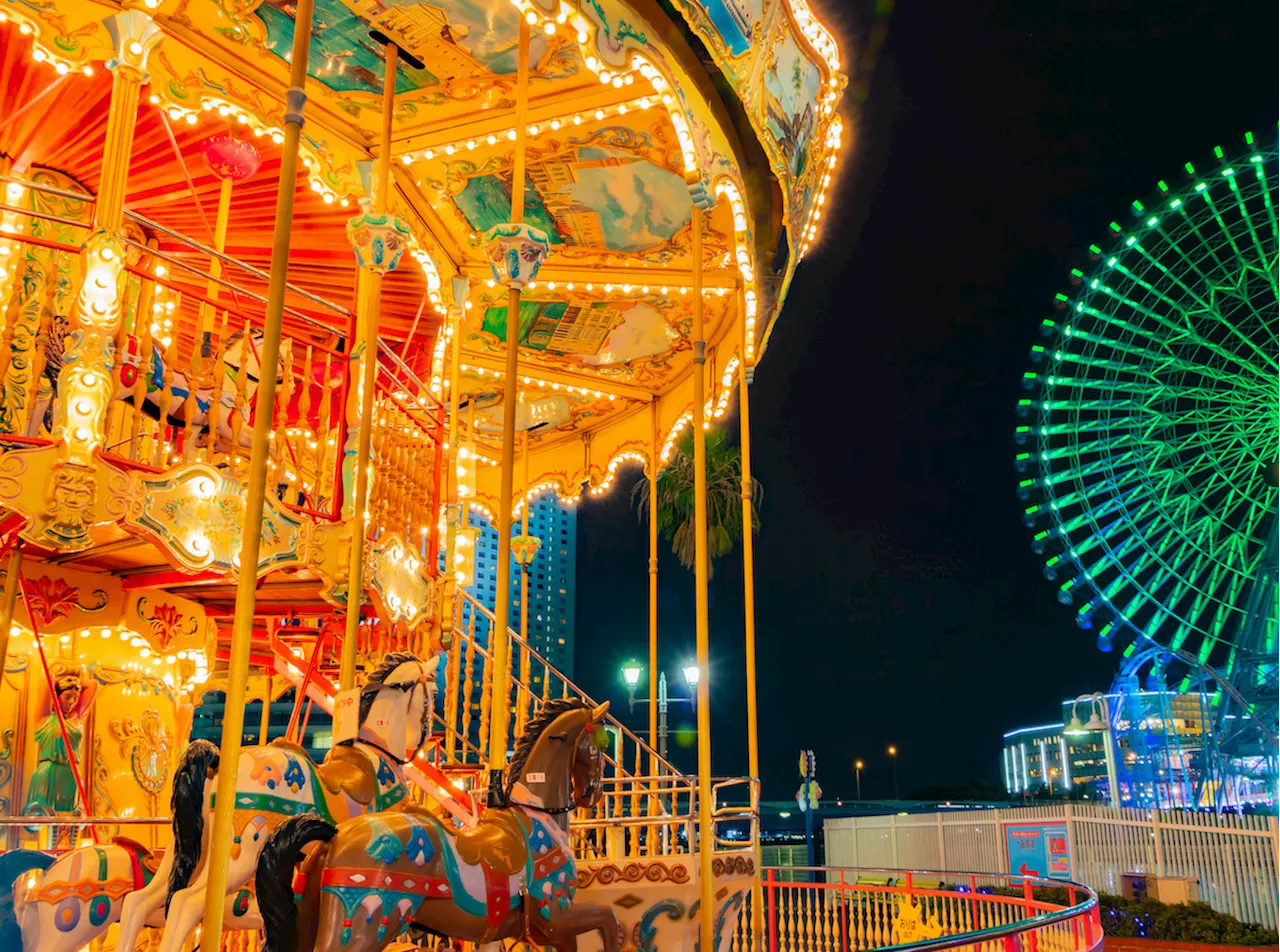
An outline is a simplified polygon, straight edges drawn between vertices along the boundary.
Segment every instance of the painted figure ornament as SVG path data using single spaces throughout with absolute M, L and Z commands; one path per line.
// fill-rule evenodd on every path
M 314 764 L 301 746 L 282 739 L 243 749 L 238 762 L 233 834 L 227 883 L 228 897 L 249 883 L 270 833 L 290 818 L 313 814 L 334 825 L 362 813 L 397 808 L 408 795 L 402 767 L 427 738 L 434 699 L 436 667 L 405 651 L 387 654 L 360 689 L 359 740 L 337 743 L 319 766 Z M 167 910 L 165 934 L 159 952 L 176 952 L 201 919 L 209 870 L 203 861 L 212 824 L 217 771 L 223 768 L 216 745 L 200 740 L 189 745 L 174 776 L 172 805 L 174 841 L 151 884 L 126 898 L 117 949 L 133 950 L 141 929 L 158 910 Z
M 373 952 L 384 949 L 412 925 L 451 939 L 482 944 L 511 938 L 565 952 L 577 948 L 577 935 L 594 930 L 600 934 L 605 952 L 618 952 L 622 940 L 619 922 L 610 908 L 574 902 L 577 887 L 574 855 L 568 834 L 570 810 L 595 805 L 601 794 L 602 750 L 608 740 L 599 724 L 609 705 L 593 709 L 576 698 L 549 702 L 523 734 L 507 772 L 500 806 L 487 808 L 475 829 L 458 831 L 409 803 L 397 811 L 367 814 L 337 825 L 314 816 L 298 816 L 281 825 L 267 843 L 257 875 L 257 891 L 267 939 L 263 952 Z M 303 883 L 301 908 L 318 911 L 318 921 L 304 923 L 307 934 L 299 940 L 294 882 Z M 295 857 L 310 848 L 295 878 Z
M 34 736 L 37 747 L 37 765 L 32 776 L 23 814 L 44 816 L 75 815 L 81 812 L 72 761 L 78 760 L 83 736 L 83 717 L 92 702 L 97 686 L 80 667 L 56 661 L 50 666 L 55 695 L 50 704 L 57 706 L 36 728 Z M 69 752 L 62 731 L 64 724 L 71 748 Z M 67 836 L 71 836 L 71 829 L 67 827 Z M 59 724 L 59 711 L 63 720 Z

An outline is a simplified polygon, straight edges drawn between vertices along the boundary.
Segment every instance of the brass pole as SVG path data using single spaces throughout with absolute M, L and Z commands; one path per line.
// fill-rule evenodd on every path
M 700 891 L 700 923 L 701 949 L 715 948 L 715 896 L 713 869 L 714 834 L 712 819 L 712 771 L 710 729 L 709 678 L 708 541 L 706 483 L 705 392 L 706 388 L 704 323 L 702 209 L 694 204 L 692 213 L 693 293 L 693 352 L 694 374 L 693 416 L 695 555 L 695 621 L 696 651 L 699 676 L 697 687 L 698 804 Z
M 506 328 L 505 393 L 503 423 L 500 489 L 498 507 L 495 623 L 491 632 L 491 660 L 493 665 L 488 767 L 491 771 L 505 769 L 509 710 L 507 667 L 509 656 L 508 630 L 510 621 L 511 510 L 513 493 L 516 413 L 518 394 L 518 354 L 520 289 L 512 286 L 508 291 Z M 517 136 L 513 164 L 511 219 L 513 224 L 522 224 L 523 216 L 528 97 L 530 32 L 528 23 L 522 18 L 519 35 L 515 128 Z
M 209 872 L 203 920 L 202 948 L 220 950 L 233 829 L 234 803 L 242 736 L 257 585 L 257 577 L 267 479 L 267 464 L 277 376 L 273 370 L 260 374 L 245 501 L 245 512 L 228 673 L 228 686 L 220 749 L 222 769 L 218 772 L 214 816 L 209 842 Z M 278 366 L 294 205 L 297 183 L 298 152 L 303 116 L 314 0 L 297 0 L 291 64 L 290 88 L 287 92 L 282 151 L 260 367 L 273 369 Z
M 747 362 L 748 343 L 744 289 L 740 282 L 737 294 L 740 333 L 739 378 L 740 393 L 739 402 L 741 466 L 742 470 L 741 492 L 743 511 L 743 553 L 747 719 L 749 775 L 758 783 L 760 778 L 758 726 L 753 531 L 753 488 L 750 457 L 749 387 L 754 370 Z M 758 874 L 752 887 L 752 930 L 755 948 L 760 947 L 763 941 L 764 922 L 763 899 L 760 879 Z M 759 829 L 757 824 L 757 834 L 753 839 L 756 869 L 760 869 Z
M 651 403 L 651 429 L 650 456 L 647 475 L 649 494 L 649 549 L 648 572 L 649 622 L 649 741 L 651 749 L 650 776 L 657 776 L 658 768 L 656 752 L 660 745 L 658 734 L 658 700 L 657 696 L 658 676 L 658 521 L 659 514 L 658 481 L 660 458 L 658 414 L 658 400 Z
M 465 515 L 459 504 L 457 470 L 460 404 L 460 347 L 461 325 L 465 302 L 465 284 L 460 287 L 456 278 L 453 287 L 454 301 L 450 311 L 450 379 L 447 472 L 447 491 L 444 586 L 445 597 L 441 602 L 441 631 L 451 635 L 453 628 L 453 608 L 456 597 L 456 571 L 455 566 L 457 531 L 462 526 Z M 459 291 L 463 291 L 463 299 L 459 300 Z M 456 690 L 456 684 L 449 689 Z
M 378 359 L 378 330 L 382 273 L 364 266 L 358 274 L 358 310 L 365 350 L 361 368 L 361 401 L 355 465 L 354 493 L 347 593 L 347 611 L 340 663 L 339 686 L 342 691 L 354 688 L 359 632 L 360 610 L 363 594 L 363 566 L 367 528 L 366 517 L 368 506 L 372 430 L 374 425 L 374 400 Z M 382 106 L 381 140 L 374 185 L 374 206 L 377 214 L 385 214 L 389 205 L 391 137 L 399 47 L 387 42 L 385 47 L 386 65 Z
M 530 447 L 529 434 L 527 430 L 523 433 L 523 457 L 522 482 L 524 498 L 522 508 L 522 520 L 521 534 L 527 537 L 529 533 L 529 516 L 530 502 L 529 495 Z M 529 643 L 528 622 L 528 566 L 521 561 L 521 604 L 520 635 L 526 646 L 526 651 Z
M 2 680 L 7 656 L 7 652 L 19 588 L 18 581 L 22 564 L 22 549 L 20 541 L 14 547 L 10 557 L 3 589 L 0 593 L 0 680 Z
M 228 177 L 220 180 L 220 190 L 214 230 L 214 249 L 221 253 L 225 251 L 226 237 L 229 221 L 230 204 L 234 185 L 233 180 Z M 200 307 L 197 340 L 192 356 L 192 367 L 200 367 L 201 345 L 205 343 L 206 336 L 212 333 L 215 316 L 215 305 L 203 301 Z M 210 278 L 206 286 L 205 296 L 212 301 L 217 301 L 220 285 L 216 279 L 222 275 L 222 260 L 216 256 L 211 258 L 209 269 Z

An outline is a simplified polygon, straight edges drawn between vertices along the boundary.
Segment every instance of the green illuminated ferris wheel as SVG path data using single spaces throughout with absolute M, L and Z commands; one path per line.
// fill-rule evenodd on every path
M 1276 730 L 1278 378 L 1277 339 L 1277 148 L 1248 135 L 1243 152 L 1198 169 L 1187 163 L 1184 185 L 1159 184 L 1160 195 L 1148 205 L 1134 201 L 1132 225 L 1113 224 L 1110 248 L 1091 247 L 1093 272 L 1072 271 L 1078 292 L 1058 295 L 1061 314 L 1041 326 L 1046 341 L 1033 349 L 1034 368 L 1023 377 L 1031 396 L 1019 403 L 1018 458 L 1026 519 L 1063 603 L 1075 606 L 1078 626 L 1095 631 L 1100 649 L 1122 646 L 1126 657 L 1162 647 L 1161 662 L 1182 670 L 1184 687 L 1207 671 L 1242 724 L 1251 719 L 1263 730 L 1262 745 L 1274 750 Z

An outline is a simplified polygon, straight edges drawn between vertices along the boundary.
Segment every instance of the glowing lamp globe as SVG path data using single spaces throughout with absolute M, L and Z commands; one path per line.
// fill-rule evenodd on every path
M 228 179 L 232 181 L 241 181 L 255 174 L 261 166 L 261 155 L 255 146 L 249 142 L 226 135 L 218 135 L 205 140 L 201 147 L 201 153 L 208 168 L 220 179 Z
M 687 682 L 691 686 L 697 686 L 700 678 L 700 672 L 697 664 L 690 664 L 683 667 L 683 674 Z
M 630 661 L 623 665 L 622 670 L 623 679 L 627 686 L 633 688 L 638 685 L 642 671 L 641 665 L 638 662 Z

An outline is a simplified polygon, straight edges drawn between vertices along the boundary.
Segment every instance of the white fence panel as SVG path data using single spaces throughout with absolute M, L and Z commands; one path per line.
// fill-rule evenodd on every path
M 1277 856 L 1280 851 L 1280 830 L 1274 817 L 1215 816 L 1193 811 L 1152 811 L 1087 804 L 1063 804 L 1004 810 L 831 819 L 824 822 L 828 865 L 970 872 L 1008 872 L 1004 824 L 1040 820 L 1066 821 L 1074 878 L 1100 891 L 1119 895 L 1126 872 L 1197 880 L 1201 900 L 1244 921 L 1275 928 L 1280 891 L 1277 887 Z

